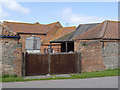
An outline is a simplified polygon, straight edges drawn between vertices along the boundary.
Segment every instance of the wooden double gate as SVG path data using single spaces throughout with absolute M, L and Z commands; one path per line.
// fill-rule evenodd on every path
M 26 76 L 39 75 L 54 74 L 60 74 L 75 73 L 81 72 L 80 63 L 81 65 L 81 54 L 79 53 L 66 53 L 50 54 L 30 54 L 26 53 L 25 62 L 25 74 Z

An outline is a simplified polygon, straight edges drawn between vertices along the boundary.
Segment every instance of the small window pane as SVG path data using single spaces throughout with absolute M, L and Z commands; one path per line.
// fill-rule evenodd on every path
M 40 50 L 40 44 L 41 46 L 40 38 L 36 37 L 28 37 L 27 39 L 26 37 L 25 49 L 30 50 Z
M 33 40 L 31 39 L 26 39 L 26 42 L 25 49 L 29 50 L 33 50 Z

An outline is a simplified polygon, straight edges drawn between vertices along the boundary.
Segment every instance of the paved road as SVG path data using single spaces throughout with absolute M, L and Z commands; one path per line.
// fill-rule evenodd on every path
M 6 83 L 2 83 L 4 89 L 5 88 L 118 88 L 118 77 L 104 77 L 100 78 L 96 78 L 82 79 L 76 79 L 60 80 L 50 80 L 40 81 L 36 81 L 20 82 L 14 82 Z

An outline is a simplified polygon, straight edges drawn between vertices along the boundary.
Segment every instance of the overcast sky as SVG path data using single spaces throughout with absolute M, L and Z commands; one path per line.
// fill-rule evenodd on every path
M 10 2 L 4 2 L 0 3 L 0 6 L 2 5 L 2 7 L 0 7 L 0 15 L 0 20 L 5 21 L 3 20 L 12 21 L 28 22 L 33 23 L 38 22 L 42 24 L 46 24 L 58 21 L 64 26 L 67 26 L 67 22 L 68 24 L 68 26 L 77 26 L 80 24 L 87 23 L 92 23 L 101 22 L 105 20 L 117 20 L 118 18 L 118 3 L 116 2 L 17 2 L 13 0 Z

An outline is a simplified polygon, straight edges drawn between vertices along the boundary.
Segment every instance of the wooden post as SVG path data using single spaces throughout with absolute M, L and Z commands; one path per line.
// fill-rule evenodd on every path
M 77 53 L 76 54 L 76 69 L 77 73 L 80 73 L 81 71 L 81 53 L 79 52 Z
M 50 67 L 50 53 L 48 53 L 48 74 L 50 75 L 51 72 Z
M 66 47 L 66 53 L 67 51 L 67 47 L 68 49 L 67 43 L 68 42 L 65 43 Z
M 57 45 L 57 53 L 59 53 L 59 45 Z
M 26 67 L 27 63 L 27 52 L 24 52 L 23 55 L 23 61 L 22 65 L 23 63 L 22 68 L 22 73 L 24 74 L 22 74 L 24 78 L 26 75 L 26 69 L 27 65 Z
M 50 42 L 50 53 L 52 53 L 52 47 Z
M 81 52 L 78 52 L 78 63 L 79 61 L 78 68 L 78 69 L 79 74 L 82 70 L 81 57 Z

